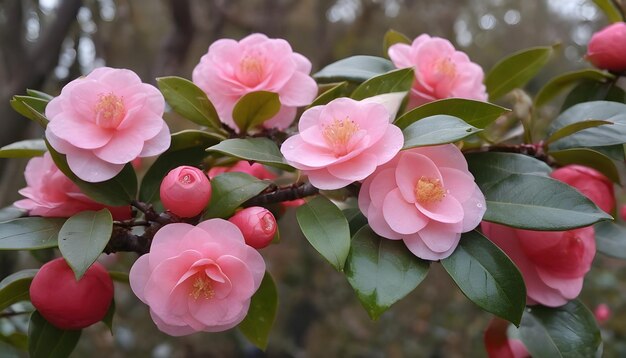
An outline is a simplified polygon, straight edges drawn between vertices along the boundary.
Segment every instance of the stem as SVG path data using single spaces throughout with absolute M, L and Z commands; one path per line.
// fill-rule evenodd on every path
M 500 145 L 485 146 L 478 148 L 474 148 L 467 150 L 463 151 L 463 153 L 475 153 L 494 152 L 498 152 L 517 153 L 533 157 L 546 163 L 551 166 L 555 164 L 554 160 L 549 156 L 545 150 L 543 141 L 535 144 Z
M 9 318 L 15 316 L 32 313 L 32 311 L 24 311 L 16 312 L 12 311 L 8 311 L 6 312 L 0 312 L 0 319 L 5 318 Z
M 245 202 L 242 206 L 247 207 L 264 205 L 294 200 L 317 194 L 320 191 L 309 183 L 299 183 L 301 184 L 296 184 L 286 187 L 278 188 L 270 192 L 263 193 Z

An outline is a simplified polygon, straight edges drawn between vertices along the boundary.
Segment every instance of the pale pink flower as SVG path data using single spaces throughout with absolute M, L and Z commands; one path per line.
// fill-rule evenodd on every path
M 160 229 L 155 235 L 148 254 L 142 256 L 135 262 L 130 271 L 130 285 L 136 296 L 150 307 L 151 316 L 159 329 L 165 333 L 174 336 L 186 335 L 201 331 L 212 332 L 222 331 L 235 327 L 245 318 L 249 308 L 251 297 L 260 286 L 265 270 L 265 264 L 260 254 L 253 248 L 246 245 L 240 230 L 234 224 L 222 219 L 212 219 L 200 223 L 196 226 L 182 223 L 169 224 Z
M 293 51 L 289 43 L 282 39 L 271 39 L 264 35 L 256 33 L 248 36 L 238 42 L 231 39 L 222 39 L 213 43 L 193 71 L 192 76 L 193 82 L 205 92 L 215 107 L 222 122 L 234 129 L 238 130 L 232 117 L 233 108 L 239 99 L 250 92 L 263 91 L 278 93 L 282 108 L 277 114 L 262 125 L 267 128 L 285 129 L 295 120 L 296 108 L 310 104 L 318 93 L 317 84 L 310 75 L 311 69 L 311 62 L 300 54 Z
M 281 146 L 281 151 L 288 163 L 308 175 L 311 184 L 320 189 L 329 190 L 341 188 L 355 181 L 363 180 L 375 171 L 377 167 L 391 160 L 403 146 L 404 139 L 401 130 L 390 122 L 390 114 L 383 104 L 358 101 L 347 98 L 338 98 L 323 106 L 316 106 L 304 112 L 299 121 L 299 133 L 287 139 Z
M 451 43 L 445 39 L 422 34 L 414 40 L 411 45 L 398 43 L 391 46 L 388 51 L 389 56 L 396 67 L 401 68 L 414 67 L 415 73 L 415 79 L 410 94 L 409 108 L 416 107 L 428 102 L 453 97 L 486 101 L 487 97 L 486 89 L 483 83 L 484 73 L 481 67 L 470 60 L 464 52 L 457 51 Z
M 30 216 L 55 217 L 69 217 L 79 212 L 87 210 L 100 210 L 106 206 L 95 202 L 80 191 L 79 187 L 63 174 L 54 163 L 49 153 L 45 152 L 43 157 L 35 157 L 29 160 L 24 175 L 28 186 L 18 191 L 26 198 L 15 202 L 14 206 L 28 211 Z M 117 220 L 125 220 L 131 217 L 130 205 L 120 207 L 107 207 L 112 213 L 113 217 Z
M 141 82 L 140 78 L 130 70 L 103 67 L 96 69 L 86 76 L 72 81 L 65 86 L 59 96 L 50 101 L 46 108 L 46 116 L 50 121 L 46 130 L 46 139 L 56 151 L 66 155 L 69 167 L 80 178 L 89 182 L 100 182 L 110 179 L 119 173 L 125 164 L 139 157 L 153 156 L 163 153 L 170 145 L 170 135 L 168 127 L 162 118 L 164 110 L 164 98 L 155 87 Z
M 584 276 L 590 269 L 596 250 L 593 227 L 588 227 L 566 231 L 534 231 L 517 229 L 493 223 L 483 222 L 481 227 L 484 234 L 510 257 L 522 274 L 526 287 L 528 304 L 540 304 L 551 307 L 558 307 L 577 297 L 582 289 Z
M 466 160 L 458 148 L 451 144 L 437 146 L 423 147 L 402 151 L 390 162 L 380 167 L 364 181 L 360 189 L 358 202 L 361 212 L 367 217 L 370 227 L 380 236 L 393 240 L 403 240 L 408 249 L 419 258 L 430 260 L 438 260 L 448 257 L 457 246 L 462 233 L 472 230 L 479 224 L 486 210 L 485 199 L 468 168 Z
M 595 66 L 599 68 L 619 72 L 626 71 L 626 23 L 622 22 L 616 22 L 595 33 L 591 38 L 589 42 L 586 58 Z
M 597 206 L 606 212 L 611 213 L 615 207 L 615 197 L 613 184 L 606 176 L 594 169 L 579 165 L 567 165 L 553 171 L 550 176 L 555 179 L 568 184 L 578 190 L 584 195 L 594 202 Z

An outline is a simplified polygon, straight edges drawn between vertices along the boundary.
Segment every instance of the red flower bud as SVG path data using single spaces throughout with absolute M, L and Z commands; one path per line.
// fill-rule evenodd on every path
M 84 328 L 98 322 L 104 318 L 112 301 L 114 292 L 113 283 L 108 273 L 101 264 L 96 262 L 88 269 L 80 280 L 76 281 L 74 273 L 63 258 L 58 258 L 43 265 L 34 278 L 30 287 L 30 297 L 33 305 L 46 320 L 58 328 L 68 330 L 75 330 Z
M 603 303 L 597 306 L 594 311 L 594 315 L 598 323 L 602 324 L 603 323 L 607 321 L 611 316 L 611 310 L 608 305 L 607 305 Z
M 595 66 L 599 68 L 619 72 L 626 71 L 626 23 L 622 22 L 618 22 L 606 27 L 593 35 L 589 43 L 586 58 Z
M 194 167 L 186 166 L 180 166 L 170 171 L 163 180 L 160 187 L 160 194 L 161 200 L 165 208 L 180 217 L 193 217 L 201 213 L 211 199 L 211 186 L 209 181 L 205 174 L 200 170 Z
M 567 184 L 579 190 L 584 195 L 592 201 L 601 209 L 608 213 L 612 212 L 615 205 L 615 198 L 613 184 L 606 176 L 594 169 L 579 165 L 568 165 L 555 170 L 551 173 L 551 177 Z
M 229 221 L 236 225 L 241 231 L 247 244 L 257 249 L 264 248 L 270 244 L 277 230 L 277 224 L 275 219 L 271 212 L 262 207 L 249 207 L 238 212 L 229 219 Z

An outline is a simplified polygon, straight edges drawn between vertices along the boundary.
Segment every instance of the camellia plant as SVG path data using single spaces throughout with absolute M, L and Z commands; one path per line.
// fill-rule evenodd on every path
M 555 46 L 536 47 L 511 54 L 486 72 L 447 40 L 423 34 L 412 40 L 392 29 L 384 36 L 384 57 L 354 56 L 337 61 L 312 74 L 310 60 L 292 50 L 288 42 L 256 33 L 239 40 L 216 40 L 195 67 L 191 81 L 180 77 L 157 78 L 158 88 L 142 82 L 131 70 L 102 67 L 67 84 L 56 98 L 33 89 L 12 99 L 14 109 L 46 130 L 44 138 L 17 142 L 0 149 L 0 157 L 31 157 L 25 171 L 26 187 L 18 191 L 24 198 L 2 212 L 0 250 L 37 250 L 57 248 L 61 255 L 36 270 L 17 271 L 0 282 L 0 310 L 29 299 L 34 307 L 27 332 L 31 357 L 69 356 L 85 327 L 103 321 L 110 326 L 115 316 L 112 280 L 126 281 L 138 299 L 148 306 L 155 326 L 172 337 L 237 328 L 255 345 L 265 350 L 278 305 L 277 289 L 262 253 L 269 244 L 280 244 L 277 220 L 288 210 L 296 210 L 297 223 L 312 247 L 349 282 L 367 313 L 374 320 L 419 286 L 432 265 L 441 265 L 468 299 L 495 318 L 485 330 L 485 346 L 490 357 L 592 357 L 602 353 L 602 341 L 594 315 L 577 299 L 597 251 L 625 259 L 626 228 L 616 220 L 615 187 L 625 167 L 626 119 L 626 23 L 618 22 L 592 36 L 587 59 L 595 66 L 554 77 L 532 98 L 523 88 L 552 57 Z M 129 251 L 139 255 L 127 273 L 110 273 L 96 261 L 100 255 Z M 170 111 L 192 122 L 195 127 L 172 134 L 162 115 Z M 547 118 L 539 109 L 561 94 L 566 95 L 559 115 Z M 131 162 L 152 156 L 146 171 L 137 172 Z

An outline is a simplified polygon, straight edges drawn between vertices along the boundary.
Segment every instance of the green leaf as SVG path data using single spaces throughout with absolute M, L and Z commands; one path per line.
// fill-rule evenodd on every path
M 162 153 L 147 171 L 142 180 L 139 195 L 140 200 L 147 203 L 154 203 L 160 200 L 160 196 L 159 190 L 161 182 L 166 175 L 173 169 L 181 165 L 199 166 L 207 155 L 204 148 L 218 143 L 222 139 L 212 134 L 204 131 L 196 130 L 183 130 L 183 131 L 172 134 L 170 147 L 166 152 Z
M 427 103 L 412 110 L 406 113 L 396 120 L 394 124 L 403 129 L 415 122 L 424 118 L 436 115 L 448 115 L 460 118 L 470 125 L 483 129 L 502 115 L 510 111 L 509 109 L 487 102 L 457 98 L 448 98 Z
M 458 118 L 447 115 L 436 115 L 424 118 L 407 126 L 403 131 L 404 139 L 404 145 L 403 149 L 407 149 L 415 147 L 442 144 L 455 142 L 483 130 L 472 126 Z
M 598 127 L 604 125 L 612 125 L 613 123 L 608 121 L 600 120 L 589 119 L 571 123 L 560 128 L 552 133 L 546 140 L 546 145 L 586 129 L 591 128 Z
M 534 47 L 517 52 L 505 58 L 497 63 L 486 76 L 485 83 L 490 100 L 494 101 L 516 88 L 521 88 L 537 74 L 549 60 L 553 52 L 553 47 L 549 46 L 543 47 Z
M 608 72 L 595 69 L 583 69 L 566 73 L 553 78 L 544 85 L 537 94 L 534 101 L 535 107 L 540 107 L 544 105 L 557 95 L 569 89 L 570 89 L 583 80 L 589 80 L 602 82 L 615 77 Z
M 286 163 L 277 145 L 271 139 L 261 137 L 259 138 L 233 139 L 228 139 L 221 142 L 208 148 L 207 151 L 214 151 L 237 158 L 257 162 L 285 170 L 295 170 L 291 166 Z
M 31 89 L 27 89 L 26 91 L 29 96 L 45 100 L 45 101 L 49 101 L 53 99 L 55 97 L 51 95 L 41 91 Z
M 48 150 L 43 139 L 36 139 L 34 140 L 25 140 L 16 142 L 5 146 L 0 148 L 0 158 L 29 158 L 42 155 Z
M 27 118 L 39 124 L 41 127 L 46 128 L 49 121 L 45 116 L 45 108 L 48 102 L 49 101 L 38 98 L 26 96 L 14 96 L 10 101 L 11 107 L 17 112 Z
M 112 280 L 118 282 L 126 284 L 129 284 L 129 275 L 127 272 L 113 271 L 109 271 L 109 274 Z
M 343 212 L 348 222 L 351 236 L 352 236 L 359 230 L 368 223 L 367 218 L 361 213 L 360 209 L 356 208 L 351 208 L 347 209 L 344 209 Z
M 25 270 L 21 270 L 6 277 L 0 282 L 0 312 L 17 302 L 30 300 L 29 291 L 31 282 L 38 270 L 36 269 L 29 269 Z
M 526 290 L 521 273 L 505 253 L 485 237 L 476 231 L 463 234 L 458 246 L 449 258 L 441 260 L 442 265 L 461 290 L 470 300 L 483 309 L 515 324 L 519 325 L 526 304 Z
M 11 220 L 19 218 L 25 216 L 28 212 L 11 205 L 0 209 L 0 222 L 8 221 Z
M 261 350 L 265 350 L 267 346 L 269 337 L 275 318 L 278 306 L 278 294 L 276 286 L 269 272 L 266 271 L 260 286 L 256 293 L 253 295 L 248 312 L 244 320 L 237 326 L 248 340 Z
M 271 118 L 279 112 L 281 105 L 278 94 L 273 92 L 261 91 L 249 93 L 240 98 L 234 107 L 232 115 L 235 123 L 241 131 L 242 133 L 246 133 L 249 129 L 262 125 L 267 120 Z
M 58 233 L 66 219 L 58 218 L 26 217 L 0 223 L 0 250 L 35 250 L 56 247 Z
M 350 234 L 348 222 L 340 209 L 333 203 L 323 196 L 319 195 L 313 199 L 297 208 L 296 212 L 297 220 L 303 233 L 311 245 L 334 267 L 339 271 L 343 271 L 345 262 L 350 249 Z
M 612 82 L 605 83 L 592 80 L 582 80 L 579 84 L 575 86 L 573 90 L 567 95 L 561 108 L 561 112 L 579 103 L 595 101 L 612 101 L 620 103 L 624 103 L 626 100 L 626 92 Z
M 360 100 L 382 94 L 398 92 L 406 92 L 410 89 L 414 79 L 414 72 L 412 68 L 405 68 L 396 70 L 370 78 L 357 87 L 350 97 L 356 100 Z
M 270 181 L 262 181 L 245 173 L 235 172 L 221 174 L 211 180 L 212 192 L 211 200 L 203 217 L 204 219 L 213 218 L 227 218 L 231 216 L 239 206 L 249 199 L 257 195 L 269 186 Z
M 31 316 L 28 329 L 29 342 L 29 350 L 30 358 L 67 358 L 73 351 L 81 335 L 82 330 L 62 330 L 57 328 L 43 318 L 39 312 L 35 311 Z
M 620 178 L 619 173 L 615 164 L 611 159 L 598 151 L 587 148 L 574 148 L 572 149 L 568 149 L 557 151 L 552 151 L 548 153 L 561 165 L 578 164 L 593 168 L 602 173 L 615 183 L 620 184 Z
M 26 334 L 19 332 L 14 332 L 6 336 L 1 334 L 0 335 L 0 342 L 3 342 L 11 346 L 19 349 L 24 351 L 28 350 L 28 338 Z M 0 344 L 0 352 L 5 353 L 2 346 Z M 20 357 L 16 351 L 15 353 L 15 357 Z M 8 358 L 8 356 L 2 355 L 3 358 Z
M 615 7 L 613 1 L 609 0 L 592 0 L 604 13 L 608 19 L 610 23 L 620 22 L 625 20 L 618 8 Z
M 355 82 L 360 83 L 378 75 L 394 70 L 396 68 L 391 61 L 380 57 L 372 56 L 358 55 L 343 59 L 328 65 L 312 76 L 320 83 L 327 83 L 345 81 Z
M 348 82 L 342 81 L 319 95 L 309 106 L 309 108 L 320 105 L 325 105 L 337 98 L 345 96 L 348 94 Z
M 217 112 L 204 91 L 188 80 L 180 77 L 171 76 L 167 77 L 156 78 L 157 84 L 167 102 L 177 114 L 197 124 L 219 130 L 223 134 L 220 121 Z
M 597 247 L 597 251 L 612 257 L 626 260 L 626 227 L 622 224 L 609 221 L 605 221 L 594 225 L 596 245 Z
M 60 251 L 67 262 L 74 272 L 77 282 L 100 255 L 111 238 L 113 223 L 112 216 L 108 209 L 103 209 L 99 211 L 84 211 L 74 215 L 67 220 L 61 229 L 58 236 L 58 243 Z
M 358 298 L 372 319 L 376 319 L 394 304 L 415 289 L 427 275 L 429 267 L 429 263 L 416 257 L 406 247 L 403 242 L 383 238 L 374 233 L 367 224 L 357 232 L 352 239 L 350 252 L 346 264 L 346 277 L 357 294 Z
M 113 321 L 115 313 L 116 307 L 115 301 L 113 299 L 105 316 L 102 320 L 103 323 L 108 327 L 111 334 L 112 335 L 114 334 L 113 329 Z
M 391 46 L 398 43 L 411 45 L 411 40 L 407 36 L 397 31 L 390 29 L 385 33 L 383 41 L 383 53 L 388 57 L 388 51 Z
M 532 230 L 559 231 L 587 226 L 603 220 L 610 220 L 611 216 L 600 209 L 590 200 L 569 185 L 547 177 L 523 174 L 513 174 L 499 181 L 489 184 L 486 188 L 478 184 L 486 198 L 487 209 L 483 219 L 487 221 L 498 223 L 513 227 Z
M 46 142 L 46 144 L 53 160 L 60 170 L 81 189 L 81 192 L 100 203 L 111 206 L 121 206 L 128 205 L 135 197 L 137 193 L 137 178 L 134 169 L 130 163 L 126 164 L 120 173 L 114 177 L 106 181 L 94 183 L 85 181 L 79 178 L 72 172 L 67 163 L 65 155 L 59 153 Z
M 513 174 L 532 175 L 538 175 L 547 177 L 552 170 L 545 162 L 536 159 L 525 155 L 513 153 L 487 152 L 485 153 L 474 153 L 466 155 L 469 169 L 474 176 L 476 182 L 479 186 L 483 190 L 493 183 L 498 182 Z
M 548 357 L 579 358 L 594 357 L 602 343 L 600 331 L 592 313 L 578 300 L 573 300 L 563 306 L 554 308 L 539 306 L 530 306 L 523 315 L 519 331 L 521 340 L 533 357 Z

